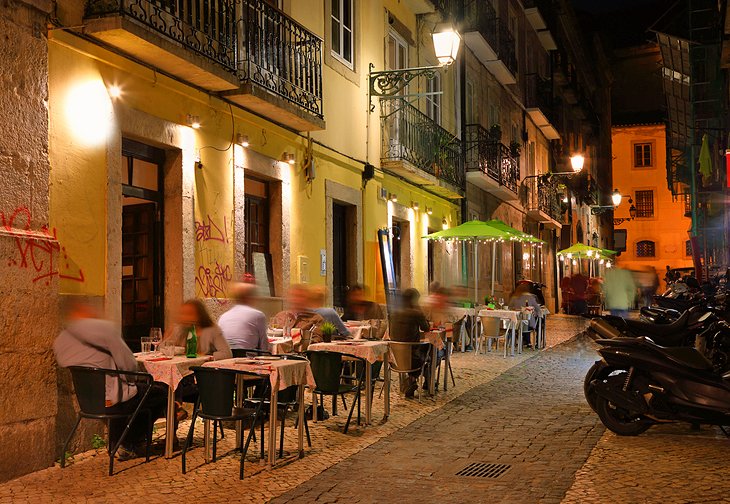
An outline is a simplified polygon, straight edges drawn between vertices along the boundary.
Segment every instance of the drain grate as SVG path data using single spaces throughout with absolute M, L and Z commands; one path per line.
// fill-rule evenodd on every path
M 471 463 L 456 473 L 457 476 L 468 477 L 482 478 L 497 479 L 506 473 L 511 467 L 511 465 L 507 464 L 485 463 L 479 462 Z

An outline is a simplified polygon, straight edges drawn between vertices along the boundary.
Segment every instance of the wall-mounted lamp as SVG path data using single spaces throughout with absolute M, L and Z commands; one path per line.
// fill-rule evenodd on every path
M 425 211 L 427 215 L 432 215 L 433 213 L 433 211 L 432 207 L 425 206 Z
M 187 124 L 189 126 L 194 129 L 199 129 L 201 126 L 200 120 L 199 116 L 195 115 L 188 114 L 186 118 Z
M 249 147 L 249 140 L 248 136 L 240 133 L 238 133 L 236 137 L 236 144 L 240 145 L 240 146 L 245 148 Z
M 445 217 L 443 217 L 442 222 L 442 229 L 444 230 L 448 229 L 448 223 Z
M 202 165 L 200 150 L 196 150 L 195 155 L 195 167 L 198 169 L 202 169 L 203 167 L 203 163 Z
M 585 159 L 582 154 L 576 153 L 571 156 L 570 161 L 571 166 L 572 170 L 576 173 L 580 172 L 583 168 Z
M 284 152 L 280 161 L 285 162 L 291 165 L 294 165 L 296 161 L 295 159 L 295 155 L 292 153 Z
M 419 209 L 419 203 L 416 201 L 412 201 L 411 204 L 411 208 L 415 211 L 417 212 Z
M 111 98 L 114 99 L 120 98 L 122 94 L 121 88 L 119 86 L 115 85 L 110 85 L 108 88 L 108 93 Z
M 393 193 L 389 194 L 389 199 L 392 203 L 396 203 L 398 200 L 397 195 Z

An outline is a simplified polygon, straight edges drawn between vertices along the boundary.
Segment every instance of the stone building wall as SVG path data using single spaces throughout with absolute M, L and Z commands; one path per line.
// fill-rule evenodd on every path
M 53 461 L 57 396 L 56 370 L 51 345 L 57 331 L 58 261 L 63 259 L 63 252 L 48 227 L 49 190 L 47 83 L 48 71 L 46 21 L 52 3 L 46 0 L 1 0 L 0 8 L 0 115 L 3 119 L 0 123 L 0 301 L 0 395 L 0 480 L 6 480 L 50 465 Z

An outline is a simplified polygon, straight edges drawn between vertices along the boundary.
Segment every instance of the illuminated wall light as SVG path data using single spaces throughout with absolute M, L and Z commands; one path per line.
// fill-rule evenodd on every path
M 427 215 L 431 215 L 433 214 L 433 210 L 432 207 L 427 207 L 429 206 L 425 207 L 425 211 Z
M 392 193 L 389 195 L 389 199 L 392 203 L 396 203 L 398 201 L 397 194 Z
M 442 229 L 444 230 L 448 229 L 448 222 L 445 217 L 442 220 Z
M 284 152 L 280 161 L 285 162 L 291 165 L 294 165 L 296 161 L 295 156 L 293 153 Z
M 411 208 L 415 211 L 417 212 L 419 209 L 419 203 L 415 201 L 412 201 L 411 204 Z
M 116 85 L 111 85 L 106 89 L 108 89 L 108 93 L 111 98 L 113 99 L 117 99 L 121 97 L 122 93 L 122 91 L 120 87 Z
M 250 145 L 248 136 L 240 133 L 238 133 L 236 137 L 236 143 L 242 147 L 246 148 Z
M 200 118 L 199 116 L 195 115 L 188 114 L 186 118 L 187 125 L 194 129 L 198 129 L 201 127 Z
M 524 252 L 522 257 L 524 261 L 528 261 L 530 258 L 530 254 L 528 252 Z
M 605 265 L 607 267 L 605 268 L 610 268 L 612 267 L 612 263 L 609 261 L 607 261 Z
M 90 146 L 100 145 L 106 142 L 112 129 L 113 121 L 113 109 L 109 91 L 100 78 L 72 85 L 66 97 L 65 113 L 69 128 L 80 143 Z

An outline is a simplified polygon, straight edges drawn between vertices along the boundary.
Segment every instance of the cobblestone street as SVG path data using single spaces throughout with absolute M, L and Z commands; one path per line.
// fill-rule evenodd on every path
M 244 482 L 237 479 L 238 456 L 230 452 L 233 435 L 228 435 L 219 445 L 220 460 L 215 464 L 204 464 L 199 444 L 190 454 L 188 475 L 181 475 L 179 455 L 169 461 L 159 457 L 144 465 L 139 460 L 117 464 L 118 475 L 106 477 L 106 454 L 83 453 L 66 470 L 54 467 L 0 485 L 0 502 L 142 502 L 171 501 L 226 502 L 421 502 L 433 500 L 444 502 L 566 503 L 631 502 L 726 502 L 730 485 L 723 476 L 728 443 L 717 430 L 704 428 L 697 434 L 684 425 L 655 428 L 636 438 L 619 438 L 606 431 L 582 399 L 582 378 L 596 356 L 590 341 L 578 338 L 561 345 L 580 329 L 581 319 L 556 316 L 550 318 L 547 352 L 527 351 L 520 356 L 506 359 L 499 354 L 455 354 L 453 363 L 458 385 L 438 394 L 434 400 L 408 401 L 393 393 L 393 412 L 388 422 L 367 427 L 355 427 L 345 436 L 341 431 L 345 415 L 312 425 L 313 446 L 302 460 L 291 460 L 270 471 L 254 459 L 257 445 L 249 453 Z M 510 464 L 510 469 L 497 479 L 455 476 L 457 472 L 472 462 Z M 290 420 L 286 432 L 286 447 L 295 447 L 295 431 Z M 382 417 L 382 401 L 375 401 L 373 419 Z

